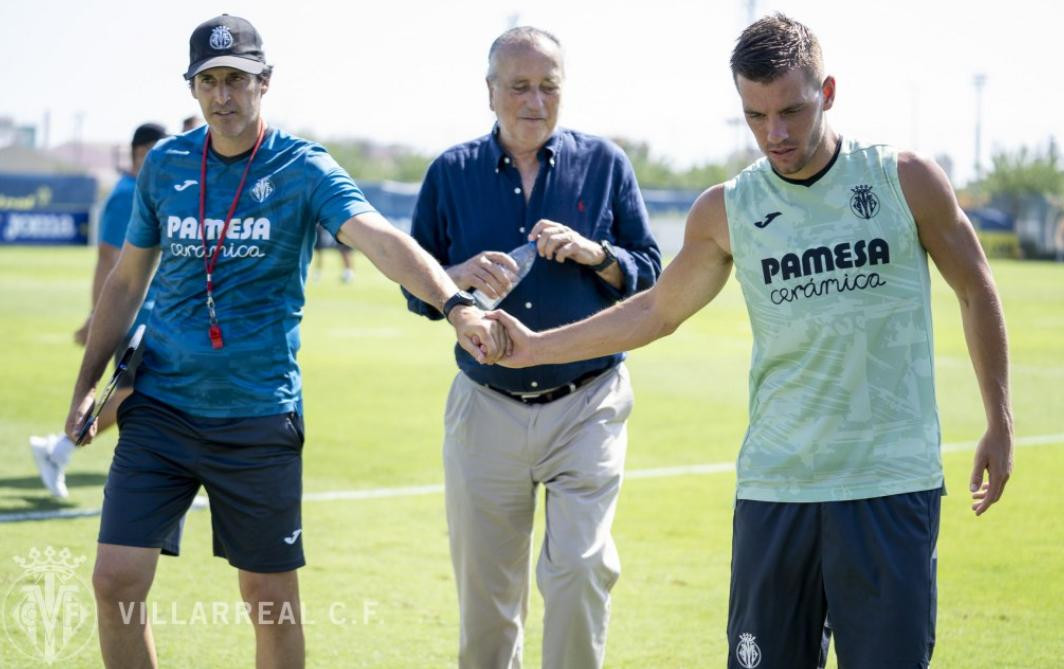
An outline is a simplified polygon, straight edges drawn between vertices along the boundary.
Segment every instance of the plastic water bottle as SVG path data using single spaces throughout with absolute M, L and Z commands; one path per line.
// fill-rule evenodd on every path
M 522 245 L 507 254 L 514 260 L 518 268 L 512 279 L 510 291 L 528 274 L 538 254 L 536 241 L 532 241 Z M 472 294 L 481 310 L 493 310 L 505 298 L 509 291 L 498 298 L 491 298 L 477 289 Z

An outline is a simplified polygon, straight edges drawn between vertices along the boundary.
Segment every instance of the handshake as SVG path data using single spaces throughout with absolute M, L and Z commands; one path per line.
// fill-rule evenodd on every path
M 535 334 L 514 317 L 501 310 L 484 312 L 474 306 L 462 306 L 452 309 L 449 319 L 455 328 L 459 345 L 482 364 L 497 364 L 507 367 L 520 368 L 534 365 L 531 353 L 532 344 Z
M 485 311 L 470 306 L 453 308 L 449 317 L 458 334 L 459 344 L 481 364 L 498 364 L 508 367 L 525 367 L 543 363 L 532 360 L 532 344 L 537 335 L 504 311 L 492 310 L 530 270 L 536 257 L 560 263 L 571 262 L 587 266 L 597 272 L 613 272 L 614 259 L 607 246 L 588 239 L 561 223 L 542 218 L 528 235 L 529 242 L 508 253 L 484 251 L 446 270 L 455 284 L 464 290 L 473 290 L 476 301 Z

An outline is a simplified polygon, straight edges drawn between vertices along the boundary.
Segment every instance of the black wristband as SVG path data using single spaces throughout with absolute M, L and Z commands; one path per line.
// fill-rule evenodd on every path
M 598 264 L 591 266 L 591 269 L 596 272 L 600 272 L 605 270 L 618 260 L 609 241 L 601 240 L 600 245 L 605 254 L 605 258 Z
M 475 306 L 475 299 L 470 293 L 460 290 L 448 299 L 443 306 L 442 311 L 444 319 L 448 320 L 449 314 L 456 306 Z

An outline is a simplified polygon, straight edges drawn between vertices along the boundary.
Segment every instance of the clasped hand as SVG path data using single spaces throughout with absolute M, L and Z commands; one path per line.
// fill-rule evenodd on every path
M 481 364 L 494 364 L 512 351 L 512 344 L 504 327 L 498 322 L 488 319 L 485 313 L 473 306 L 458 306 L 451 310 L 449 320 L 455 328 L 458 344 Z

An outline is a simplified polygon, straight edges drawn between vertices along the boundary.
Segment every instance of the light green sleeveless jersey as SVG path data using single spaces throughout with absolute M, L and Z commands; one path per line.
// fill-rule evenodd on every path
M 860 499 L 942 487 L 939 424 L 934 389 L 932 331 L 927 259 L 898 179 L 896 151 L 843 139 L 836 160 L 817 180 L 800 184 L 780 178 L 762 158 L 725 185 L 725 204 L 736 271 L 746 302 L 754 337 L 750 377 L 749 427 L 737 461 L 737 498 L 766 501 L 809 502 Z

